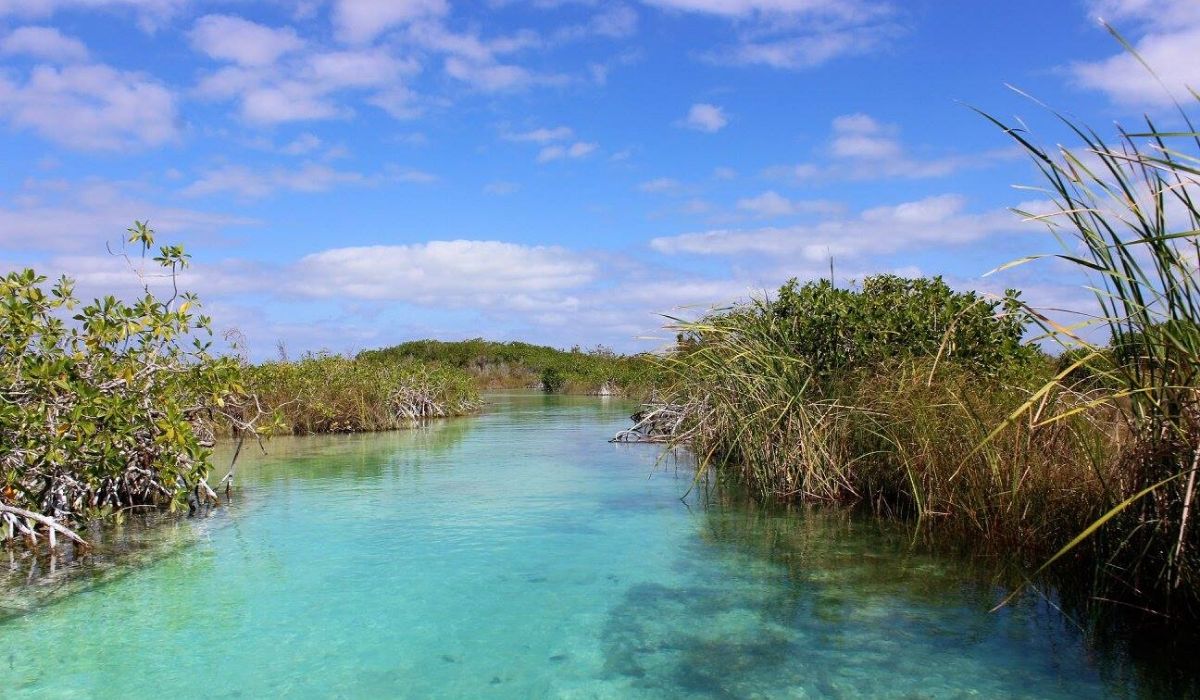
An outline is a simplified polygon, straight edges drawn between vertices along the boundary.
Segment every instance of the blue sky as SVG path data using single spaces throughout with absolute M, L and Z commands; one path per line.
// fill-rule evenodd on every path
M 1014 257 L 1054 249 L 1050 236 L 1007 210 L 1038 197 L 1011 185 L 1037 183 L 1031 165 L 968 105 L 1005 117 L 1024 116 L 1044 143 L 1070 142 L 1041 108 L 1004 87 L 1008 82 L 1103 129 L 1149 113 L 1170 122 L 1169 97 L 1098 27 L 1097 16 L 1115 23 L 1141 50 L 1176 95 L 1200 81 L 1200 3 L 1190 0 L 956 2 L 859 0 L 653 0 L 618 2 L 551 0 L 331 0 L 258 2 L 179 0 L 0 0 L 0 269 L 33 266 L 48 274 L 72 273 L 85 295 L 130 288 L 130 273 L 104 249 L 135 219 L 149 219 L 163 241 L 185 243 L 196 261 L 185 282 L 200 293 L 219 328 L 240 328 L 257 357 L 271 356 L 278 340 L 292 350 L 352 351 L 418 337 L 523 339 L 563 346 L 605 344 L 632 351 L 661 345 L 662 314 L 688 313 L 801 278 L 835 273 L 841 282 L 875 272 L 945 275 L 957 287 L 995 291 L 1013 285 L 1044 306 L 1085 305 L 1082 281 L 1046 265 L 982 279 L 981 274 Z

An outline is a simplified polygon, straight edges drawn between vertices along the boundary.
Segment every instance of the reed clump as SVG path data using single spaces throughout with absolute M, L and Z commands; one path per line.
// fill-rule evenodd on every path
M 323 354 L 313 354 L 293 362 L 284 361 L 264 363 L 248 369 L 248 382 L 267 410 L 272 411 L 278 421 L 277 430 L 291 434 L 343 433 L 388 430 L 407 427 L 426 419 L 464 415 L 479 409 L 480 400 L 471 377 L 461 370 L 412 361 L 393 363 Z
M 915 516 L 937 533 L 956 532 L 974 548 L 1019 555 L 1039 573 L 1068 561 L 1091 601 L 1116 602 L 1171 619 L 1200 617 L 1200 524 L 1197 518 L 1197 475 L 1200 471 L 1200 137 L 1190 113 L 1200 99 L 1193 91 L 1191 103 L 1177 106 L 1179 128 L 1164 131 L 1149 119 L 1140 131 L 1120 129 L 1111 140 L 1061 114 L 1054 115 L 1081 146 L 1047 149 L 1037 145 L 1023 124 L 1010 125 L 988 117 L 1029 154 L 1046 181 L 1036 211 L 1021 214 L 1047 225 L 1064 247 L 1062 254 L 1029 256 L 1003 267 L 1056 257 L 1059 275 L 1074 268 L 1095 297 L 1095 310 L 1080 309 L 1081 323 L 1061 322 L 1030 308 L 1013 292 L 996 301 L 952 292 L 937 280 L 866 279 L 860 288 L 840 289 L 828 282 L 784 286 L 774 300 L 761 300 L 678 325 L 679 346 L 662 362 L 672 377 L 670 401 L 683 407 L 686 427 L 675 438 L 696 448 L 702 465 L 741 479 L 763 498 L 869 503 L 881 512 Z M 1062 346 L 1054 357 L 1021 342 L 1027 328 L 1041 328 L 1041 341 Z
M 1094 390 L 1090 383 L 1064 384 L 1042 396 L 1035 414 L 1009 421 L 1054 374 L 1056 360 L 1020 342 L 1030 318 L 1014 291 L 1000 300 L 953 291 L 938 278 L 912 280 L 882 275 L 867 279 L 857 288 L 837 288 L 827 281 L 785 285 L 775 297 L 724 310 L 697 322 L 678 324 L 678 347 L 662 361 L 672 380 L 667 394 L 688 416 L 675 440 L 692 445 L 703 465 L 745 484 L 762 499 L 869 504 L 882 513 L 921 519 L 939 529 L 970 535 L 990 550 L 1016 553 L 1031 562 L 1047 556 L 1105 510 L 1105 484 L 1116 464 L 1106 457 L 1124 433 L 1114 410 L 1093 408 L 1044 425 L 1043 416 L 1089 406 Z
M 1051 256 L 1031 256 L 1012 264 L 1021 264 L 1053 256 L 1087 277 L 1098 311 L 1077 324 L 1064 324 L 1037 317 L 1048 338 L 1072 349 L 1077 360 L 1042 386 L 1038 394 L 1055 393 L 1079 371 L 1091 377 L 1098 390 L 1085 408 L 1117 415 L 1122 436 L 1107 456 L 1114 472 L 1105 483 L 1105 511 L 1063 547 L 1050 562 L 1084 547 L 1096 553 L 1097 579 L 1105 582 L 1105 597 L 1134 599 L 1165 614 L 1200 616 L 1200 524 L 1196 523 L 1197 472 L 1200 467 L 1200 151 L 1200 138 L 1193 117 L 1200 95 L 1193 91 L 1189 103 L 1177 103 L 1176 130 L 1161 129 L 1150 117 L 1139 131 L 1118 128 L 1111 140 L 1067 116 L 1053 114 L 1081 144 L 1077 149 L 1039 147 L 1024 126 L 1011 126 L 988 116 L 1029 155 L 1044 177 L 1045 206 L 1027 217 L 1044 222 L 1063 244 L 1064 252 Z M 1042 416 L 1043 425 L 1073 419 L 1077 414 L 1067 411 Z M 1097 325 L 1109 334 L 1106 348 L 1092 340 Z M 1025 420 L 1035 404 L 1023 405 L 1009 422 Z

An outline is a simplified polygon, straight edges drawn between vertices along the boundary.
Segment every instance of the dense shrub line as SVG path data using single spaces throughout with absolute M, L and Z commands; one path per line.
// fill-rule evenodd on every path
M 586 351 L 577 346 L 569 351 L 521 342 L 497 342 L 477 338 L 463 341 L 417 340 L 382 349 L 362 352 L 358 358 L 384 362 L 408 362 L 419 360 L 460 368 L 471 375 L 480 389 L 541 388 L 549 392 L 639 395 L 646 393 L 656 380 L 656 365 L 643 355 L 620 355 L 601 345 Z

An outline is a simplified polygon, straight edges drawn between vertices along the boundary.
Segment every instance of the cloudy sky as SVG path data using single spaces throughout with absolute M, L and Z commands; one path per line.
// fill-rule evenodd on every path
M 787 278 L 835 274 L 841 283 L 876 271 L 943 275 L 961 288 L 1023 287 L 1034 301 L 1050 306 L 1077 303 L 1081 281 L 1043 265 L 981 279 L 983 272 L 1018 256 L 1055 249 L 1050 236 L 1007 210 L 1037 196 L 1012 185 L 1037 184 L 1032 167 L 971 106 L 1027 121 L 1045 144 L 1069 140 L 1039 106 L 1004 87 L 1008 83 L 1106 130 L 1149 113 L 1170 122 L 1169 96 L 1098 27 L 1097 16 L 1112 22 L 1137 45 L 1174 93 L 1200 83 L 1200 2 L 1185 0 L 1012 1 L 866 0 L 308 0 L 0 0 L 0 267 L 73 274 L 86 295 L 128 287 L 129 275 L 106 250 L 134 219 L 148 219 L 163 241 L 185 243 L 196 259 L 186 283 L 201 293 L 219 328 L 241 328 L 258 357 L 269 356 L 280 339 L 292 350 L 351 351 L 417 337 L 525 339 L 559 345 L 606 343 L 628 351 L 657 346 L 663 314 L 686 313 L 776 286 Z

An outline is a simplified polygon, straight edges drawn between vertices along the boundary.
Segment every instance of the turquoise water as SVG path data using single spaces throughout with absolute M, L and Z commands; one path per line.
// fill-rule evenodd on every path
M 207 517 L 156 531 L 147 556 L 97 574 L 84 569 L 56 584 L 69 591 L 0 622 L 0 695 L 6 698 L 143 697 L 496 697 L 1029 698 L 1126 697 L 1135 694 L 1083 647 L 1072 627 L 1032 600 L 989 615 L 1001 592 L 974 581 L 959 562 L 915 552 L 901 531 L 825 511 L 777 513 L 731 504 L 701 490 L 681 501 L 691 482 L 688 464 L 656 463 L 656 447 L 605 443 L 626 422 L 631 406 L 614 399 L 500 395 L 486 414 L 402 433 L 276 440 L 266 457 L 250 454 L 241 464 L 234 502 Z

